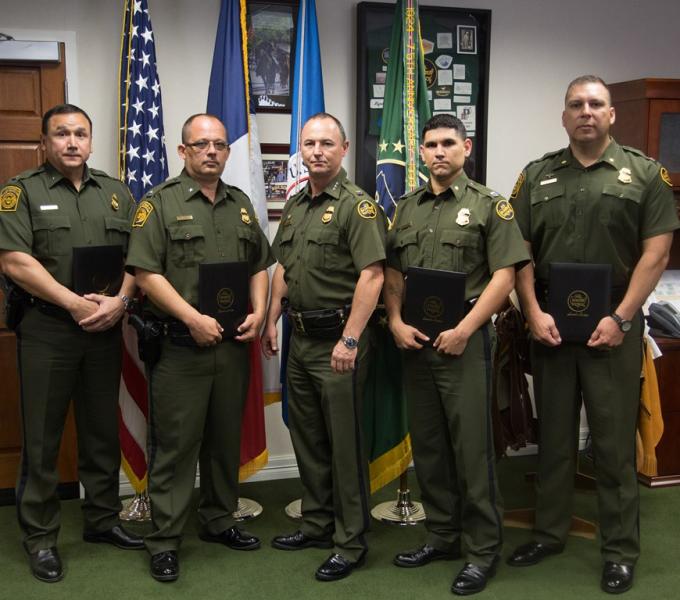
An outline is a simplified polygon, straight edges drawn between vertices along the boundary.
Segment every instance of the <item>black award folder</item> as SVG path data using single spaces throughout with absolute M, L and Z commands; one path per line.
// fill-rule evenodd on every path
M 555 263 L 550 263 L 548 291 L 547 311 L 554 319 L 562 340 L 572 342 L 587 342 L 600 320 L 611 312 L 611 264 Z
M 237 328 L 244 320 L 248 313 L 249 291 L 248 262 L 220 262 L 216 263 L 199 263 L 199 312 L 214 317 L 224 329 L 222 336 L 225 338 L 237 336 Z
M 101 246 L 73 247 L 72 274 L 74 292 L 79 295 L 94 293 L 105 295 L 114 295 L 118 293 L 124 277 L 124 262 L 123 247 L 119 245 L 105 245 Z
M 430 338 L 430 343 L 434 342 L 439 333 L 445 330 L 454 328 L 464 316 L 466 274 L 457 272 L 417 267 L 409 267 L 406 276 L 406 291 L 404 305 L 404 321 L 411 326 L 415 327 Z

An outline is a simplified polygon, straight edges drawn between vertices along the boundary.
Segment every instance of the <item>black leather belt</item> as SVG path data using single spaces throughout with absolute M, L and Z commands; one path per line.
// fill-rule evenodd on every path
M 164 322 L 164 326 L 165 332 L 173 345 L 187 347 L 200 347 L 193 338 L 188 327 L 182 322 L 174 319 L 170 319 Z M 223 337 L 220 343 L 224 342 L 226 338 Z
M 341 336 L 343 328 L 349 315 L 351 307 L 348 305 L 340 308 L 304 311 L 300 311 L 284 306 L 284 309 L 295 332 L 299 334 L 326 339 L 337 339 Z
M 69 311 L 59 306 L 36 297 L 33 297 L 31 302 L 41 313 L 69 323 L 75 323 Z

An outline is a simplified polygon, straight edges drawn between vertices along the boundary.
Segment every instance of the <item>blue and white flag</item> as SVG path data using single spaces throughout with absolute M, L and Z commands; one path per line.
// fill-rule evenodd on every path
M 128 186 L 137 202 L 150 189 L 167 179 L 168 171 L 164 132 L 160 83 L 157 71 L 154 38 L 146 0 L 125 0 L 125 12 L 121 39 L 119 116 L 119 176 Z
M 299 146 L 300 132 L 306 120 L 311 116 L 324 110 L 324 102 L 323 81 L 315 0 L 300 0 L 297 25 L 297 33 L 295 55 L 294 82 L 292 98 L 291 130 L 286 199 L 289 198 L 305 186 L 308 179 L 308 170 L 303 164 Z

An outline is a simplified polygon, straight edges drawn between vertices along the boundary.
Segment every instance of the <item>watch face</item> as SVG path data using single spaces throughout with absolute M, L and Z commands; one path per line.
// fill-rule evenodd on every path
M 625 333 L 626 332 L 630 331 L 632 327 L 632 322 L 630 321 L 622 321 L 620 325 L 621 330 Z

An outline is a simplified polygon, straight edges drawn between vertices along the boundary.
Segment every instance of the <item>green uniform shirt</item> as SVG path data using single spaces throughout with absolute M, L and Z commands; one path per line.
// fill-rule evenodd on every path
M 201 192 L 199 184 L 183 171 L 179 176 L 168 180 L 147 194 L 139 206 L 133 220 L 127 265 L 163 275 L 180 295 L 193 306 L 198 306 L 198 265 L 203 262 L 225 262 L 248 261 L 251 276 L 274 263 L 267 239 L 257 222 L 252 204 L 245 193 L 235 187 L 219 182 L 213 205 Z M 159 315 L 164 316 L 161 311 L 155 310 Z
M 134 202 L 125 184 L 101 171 L 89 168 L 85 165 L 81 187 L 78 192 L 71 182 L 46 161 L 38 168 L 23 172 L 9 181 L 0 193 L 0 250 L 25 252 L 35 257 L 60 284 L 72 289 L 72 249 L 76 247 L 121 244 L 125 252 L 127 248 Z
M 273 243 L 273 249 L 279 263 L 284 267 L 290 305 L 297 310 L 310 310 L 336 308 L 351 304 L 356 284 L 361 270 L 374 263 L 385 259 L 385 219 L 382 212 L 367 196 L 365 192 L 348 180 L 345 170 L 341 169 L 339 173 L 317 197 L 312 198 L 310 185 L 286 202 L 279 228 Z
M 477 297 L 482 293 L 494 272 L 500 269 L 528 261 L 529 256 L 509 203 L 495 192 L 470 179 L 462 172 L 445 192 L 435 196 L 428 183 L 401 198 L 388 237 L 388 266 L 404 273 L 411 266 L 462 272 L 467 273 L 465 300 Z
M 642 252 L 642 243 L 645 239 L 675 230 L 679 227 L 670 181 L 659 163 L 645 156 L 639 150 L 619 145 L 613 139 L 600 159 L 590 167 L 583 167 L 567 148 L 551 153 L 529 164 L 521 174 L 511 197 L 524 238 L 531 242 L 537 280 L 547 284 L 550 262 L 599 263 L 612 265 L 612 285 L 626 286 Z

